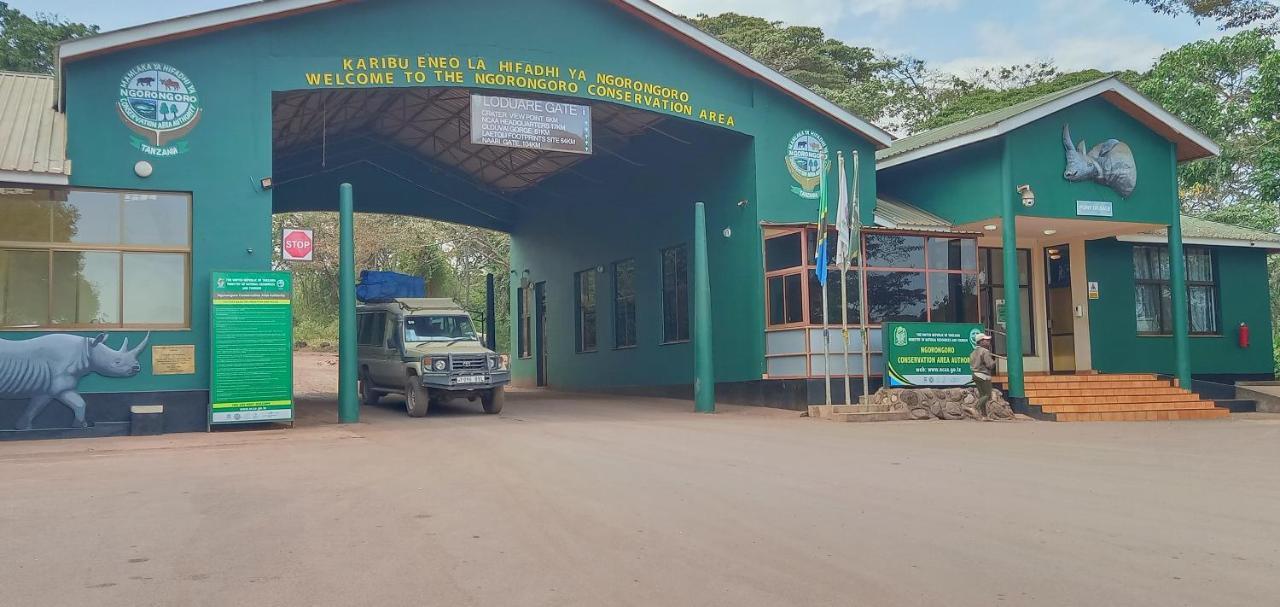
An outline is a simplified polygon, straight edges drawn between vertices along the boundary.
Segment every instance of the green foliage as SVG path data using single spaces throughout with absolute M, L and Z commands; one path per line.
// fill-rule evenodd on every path
M 1270 0 L 1129 0 L 1131 3 L 1150 6 L 1154 12 L 1175 16 L 1182 15 L 1190 15 L 1198 21 L 1205 19 L 1216 21 L 1223 30 L 1245 27 L 1251 27 L 1264 32 L 1274 34 L 1280 31 L 1280 5 Z
M 1009 68 L 997 68 L 993 75 L 992 70 L 985 71 L 986 79 L 993 82 L 994 86 L 973 85 L 964 96 L 941 108 L 932 116 L 920 125 L 921 129 L 932 129 L 987 113 L 1104 77 L 1109 74 L 1095 70 L 1086 70 L 1059 74 L 1055 68 L 1041 64 L 1041 68 L 1030 72 L 1020 71 L 1017 66 Z M 1021 86 L 1000 86 L 1010 81 L 1031 83 Z
M 52 73 L 56 67 L 54 57 L 57 44 L 62 41 L 96 34 L 99 30 L 98 26 L 72 22 L 53 15 L 37 14 L 33 17 L 26 15 L 17 9 L 11 8 L 7 2 L 0 2 L 0 70 L 35 73 Z
M 495 274 L 497 343 L 499 352 L 509 351 L 508 287 L 509 281 L 509 240 L 506 235 L 482 229 L 395 215 L 357 214 L 355 223 L 356 269 L 387 270 L 425 277 L 429 296 L 454 298 L 482 326 L 485 315 L 485 275 Z M 336 213 L 290 213 L 273 216 L 274 242 L 278 243 L 284 227 L 306 227 L 314 230 L 314 260 L 310 262 L 282 262 L 278 245 L 274 253 L 275 266 L 294 272 L 295 296 L 295 334 L 297 340 L 307 342 L 309 348 L 327 349 L 337 343 L 338 219 Z
M 933 112 L 937 105 L 955 96 L 963 87 L 963 83 L 956 78 L 927 69 L 923 61 L 914 58 L 889 56 L 869 48 L 852 46 L 826 36 L 819 27 L 788 26 L 756 17 L 726 13 L 715 16 L 700 14 L 689 22 L 846 109 L 891 130 L 909 130 Z

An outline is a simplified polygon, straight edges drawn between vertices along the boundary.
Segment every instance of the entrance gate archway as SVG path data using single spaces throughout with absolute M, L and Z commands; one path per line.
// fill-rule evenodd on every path
M 284 91 L 273 94 L 273 212 L 336 210 L 338 184 L 354 185 L 356 212 L 402 214 L 496 230 L 512 235 L 511 356 L 515 384 L 585 389 L 692 383 L 693 368 L 690 335 L 694 200 L 715 193 L 717 186 L 751 161 L 751 137 L 710 126 L 610 103 L 512 92 L 509 96 L 590 106 L 590 154 L 471 143 L 471 89 L 419 88 Z M 664 249 L 682 246 L 683 261 L 676 266 L 663 261 Z M 645 370 L 656 368 L 665 378 L 644 378 Z M 532 316 L 527 332 L 520 324 L 525 314 Z M 686 323 L 672 330 L 669 316 Z

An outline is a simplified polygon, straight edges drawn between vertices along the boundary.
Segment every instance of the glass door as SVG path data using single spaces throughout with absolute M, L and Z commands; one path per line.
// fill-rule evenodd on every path
M 1049 339 L 1050 371 L 1054 373 L 1075 373 L 1074 311 L 1071 282 L 1070 248 L 1066 245 L 1058 245 L 1045 248 L 1047 320 L 1047 327 Z

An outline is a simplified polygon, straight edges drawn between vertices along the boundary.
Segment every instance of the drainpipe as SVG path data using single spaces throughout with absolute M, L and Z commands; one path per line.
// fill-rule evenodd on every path
M 1009 144 L 1007 136 L 1003 141 L 1001 190 L 1002 194 L 1002 246 L 1003 268 L 1006 285 L 1013 284 L 1013 288 L 1005 287 L 1006 346 L 1008 379 L 1008 396 L 1021 398 L 1025 395 L 1024 386 L 1023 352 L 1021 328 L 1020 290 L 1018 276 L 1016 232 L 1016 213 Z
M 699 413 L 715 413 L 715 405 L 712 342 L 712 324 L 710 309 L 709 269 L 707 247 L 705 211 L 703 202 L 697 202 L 695 206 L 693 278 L 693 309 L 694 391 L 695 411 Z
M 1170 154 L 1173 173 L 1174 188 L 1172 220 L 1167 231 L 1170 268 L 1171 312 L 1173 316 L 1173 333 L 1175 360 L 1175 370 L 1180 386 L 1188 390 L 1191 386 L 1191 374 L 1189 344 L 1189 335 L 1188 292 L 1186 284 L 1186 270 L 1180 219 L 1180 202 L 1177 189 L 1177 170 L 1176 149 L 1172 149 Z
M 339 371 L 338 410 L 340 423 L 355 423 L 359 421 L 359 405 L 357 397 L 357 377 L 356 308 L 355 298 L 353 192 L 351 184 L 343 182 L 340 186 L 339 202 L 340 236 L 339 269 Z

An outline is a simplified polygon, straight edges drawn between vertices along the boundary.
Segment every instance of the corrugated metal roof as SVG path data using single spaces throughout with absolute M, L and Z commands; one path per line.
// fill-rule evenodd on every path
M 919 133 L 897 140 L 888 148 L 877 153 L 877 160 L 885 159 L 950 139 L 982 130 L 996 125 L 1003 121 L 1111 78 L 1103 77 L 1046 95 L 1021 102 L 1013 105 L 947 125 Z
M 879 197 L 876 204 L 875 217 L 876 224 L 885 227 L 901 229 L 912 229 L 934 231 L 950 231 L 952 224 L 941 218 L 909 204 L 901 201 Z
M 53 109 L 56 90 L 54 77 L 46 75 L 9 72 L 0 72 L 0 170 L 34 174 L 68 176 L 71 172 L 71 163 L 66 157 L 66 116 Z
M 1200 239 L 1207 240 L 1230 240 L 1248 242 L 1264 243 L 1280 247 L 1280 234 L 1273 233 L 1227 224 L 1211 221 L 1205 219 L 1184 215 L 1181 219 L 1183 241 Z M 1149 236 L 1156 236 L 1160 238 L 1167 238 L 1167 228 L 1160 228 L 1142 233 Z

